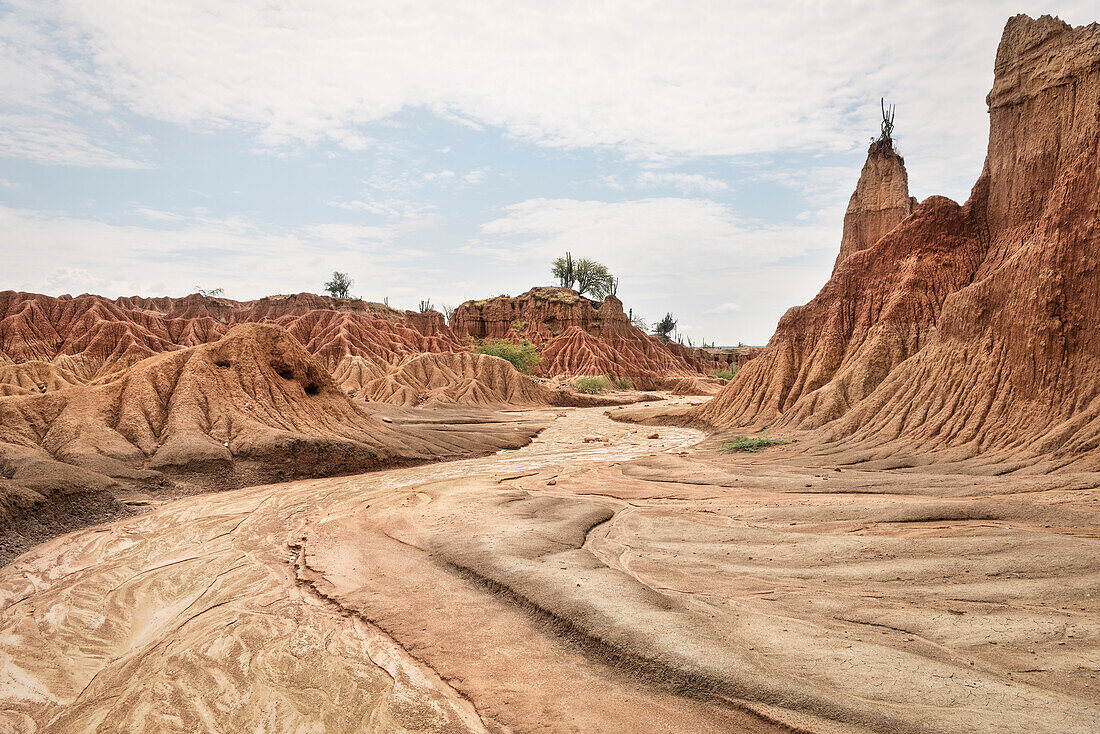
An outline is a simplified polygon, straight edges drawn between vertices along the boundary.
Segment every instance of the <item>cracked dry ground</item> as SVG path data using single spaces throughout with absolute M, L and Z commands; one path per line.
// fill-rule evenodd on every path
M 801 467 L 794 446 L 749 456 L 717 454 L 717 440 L 691 430 L 613 424 L 600 409 L 527 412 L 550 426 L 525 449 L 482 458 L 354 476 L 257 487 L 172 501 L 140 516 L 56 538 L 0 570 L 0 730 L 19 732 L 285 732 L 437 731 L 442 732 L 1097 731 L 1100 664 L 1100 547 L 1096 522 L 1100 501 L 1095 475 L 1016 478 Z M 609 442 L 583 443 L 594 432 Z

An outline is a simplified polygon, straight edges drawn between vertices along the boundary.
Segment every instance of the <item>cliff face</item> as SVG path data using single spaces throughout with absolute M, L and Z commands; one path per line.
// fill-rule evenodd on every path
M 536 287 L 516 297 L 502 296 L 489 299 L 465 302 L 456 308 L 450 327 L 457 337 L 490 338 L 528 341 L 540 346 L 554 339 L 573 326 L 591 334 L 608 334 L 629 328 L 629 320 L 623 310 L 621 301 L 611 294 L 600 304 L 583 297 L 569 289 L 553 287 Z
M 1008 22 L 997 54 L 995 83 L 987 99 L 990 109 L 990 138 L 985 167 L 965 206 L 935 196 L 924 202 L 906 220 L 868 248 L 839 260 L 832 278 L 811 303 L 787 312 L 762 356 L 750 363 L 697 418 L 721 425 L 777 424 L 789 428 L 825 427 L 820 435 L 858 460 L 938 449 L 979 462 L 1017 452 L 1021 461 L 1040 468 L 1100 466 L 1100 300 L 1100 190 L 1098 148 L 1100 124 L 1100 25 L 1072 28 L 1055 18 L 1017 16 Z
M 842 240 L 834 271 L 852 253 L 870 247 L 912 213 L 917 201 L 909 196 L 907 175 L 903 158 L 895 152 L 891 143 L 882 141 L 874 141 L 871 145 L 859 180 L 849 202 L 844 219 Z

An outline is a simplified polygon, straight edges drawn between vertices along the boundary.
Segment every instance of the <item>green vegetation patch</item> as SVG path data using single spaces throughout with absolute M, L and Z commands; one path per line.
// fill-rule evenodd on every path
M 611 382 L 617 390 L 625 391 L 633 389 L 628 378 L 622 377 L 609 377 Z
M 726 380 L 731 380 L 737 373 L 739 368 L 738 365 L 733 365 L 724 369 L 710 371 L 710 376 Z
M 530 374 L 532 369 L 539 363 L 540 359 L 537 348 L 531 342 L 524 342 L 519 344 L 497 339 L 483 339 L 473 347 L 473 352 L 502 358 L 512 363 L 517 370 L 525 374 Z
M 605 376 L 597 376 L 593 377 L 582 377 L 577 379 L 574 383 L 576 390 L 581 393 L 588 394 L 594 394 L 603 393 L 611 390 L 611 383 Z
M 754 453 L 759 452 L 770 446 L 790 443 L 790 440 L 777 438 L 764 435 L 753 437 L 741 435 L 733 435 L 728 442 L 722 444 L 719 450 L 721 453 L 744 452 Z

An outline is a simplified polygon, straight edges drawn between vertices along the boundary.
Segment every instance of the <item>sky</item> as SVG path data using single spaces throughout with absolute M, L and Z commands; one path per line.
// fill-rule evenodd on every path
M 551 283 L 550 262 L 564 252 L 601 261 L 620 279 L 618 297 L 650 323 L 672 311 L 683 334 L 696 342 L 765 344 L 786 308 L 810 301 L 827 279 L 839 247 L 843 213 L 878 125 L 880 96 L 897 105 L 895 138 L 907 164 L 911 195 L 966 199 L 984 161 L 994 56 L 1004 22 L 1015 13 L 1054 14 L 1076 26 L 1100 19 L 1094 2 L 719 2 L 686 0 L 581 2 L 417 2 L 345 0 L 0 0 L 0 288 L 52 294 L 185 295 L 203 287 L 242 301 L 276 293 L 319 292 L 335 269 L 351 274 L 354 295 L 414 310 L 422 299 L 449 305 Z

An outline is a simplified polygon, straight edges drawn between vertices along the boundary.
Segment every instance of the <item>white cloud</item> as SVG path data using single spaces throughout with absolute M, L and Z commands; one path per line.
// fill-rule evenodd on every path
M 729 189 L 726 182 L 699 174 L 689 174 L 648 171 L 641 172 L 636 179 L 638 186 L 645 188 L 652 188 L 664 186 L 671 186 L 685 194 L 698 193 L 715 193 Z
M 487 180 L 488 168 L 483 168 L 470 171 L 461 178 L 466 183 L 476 185 L 483 183 Z
M 161 222 L 179 222 L 185 219 L 184 215 L 173 212 L 153 209 L 145 207 L 138 207 L 133 211 L 143 217 L 152 221 Z
M 546 272 L 546 264 L 565 251 L 605 263 L 621 280 L 619 296 L 639 314 L 654 316 L 669 310 L 691 314 L 695 339 L 730 338 L 755 343 L 765 342 L 783 309 L 806 300 L 825 282 L 840 235 L 838 221 L 820 218 L 801 223 L 777 225 L 741 220 L 726 205 L 710 200 L 668 197 L 611 202 L 564 199 L 532 199 L 506 207 L 503 216 L 481 225 L 479 236 L 459 252 L 477 257 L 488 266 L 496 262 L 524 272 Z M 729 322 L 738 305 L 722 300 L 737 292 L 742 303 L 753 302 L 753 309 L 739 309 L 735 326 Z M 814 264 L 794 264 L 794 260 L 812 251 L 819 254 Z
M 214 218 L 201 215 L 154 216 L 150 226 L 120 225 L 95 219 L 59 216 L 55 213 L 0 206 L 0 242 L 18 242 L 20 246 L 5 251 L 6 277 L 3 287 L 54 294 L 92 292 L 109 296 L 161 294 L 167 288 L 171 295 L 182 295 L 198 284 L 225 288 L 230 297 L 251 298 L 293 290 L 319 290 L 326 276 L 336 269 L 353 273 L 363 294 L 421 293 L 435 281 L 433 266 L 422 251 L 403 245 L 403 239 L 413 225 L 402 223 L 384 226 L 331 223 L 297 227 L 266 225 L 241 217 Z
M 854 191 L 860 175 L 860 169 L 854 167 L 832 166 L 813 166 L 796 171 L 775 169 L 760 171 L 755 174 L 756 178 L 774 182 L 797 191 L 816 209 L 838 208 L 843 209 Z
M 392 219 L 415 220 L 428 220 L 435 216 L 436 208 L 432 203 L 415 201 L 410 199 L 387 197 L 380 198 L 365 196 L 364 198 L 348 201 L 328 201 L 328 205 L 337 208 L 352 211 L 363 211 L 387 217 Z
M 598 184 L 617 190 L 625 190 L 625 186 L 617 175 L 613 174 L 609 174 L 607 175 L 601 175 L 597 180 Z
M 42 163 L 82 166 L 94 166 L 116 168 L 149 168 L 150 164 L 109 150 L 105 145 L 97 142 L 88 134 L 72 122 L 44 114 L 0 114 L 0 157 L 24 158 Z
M 19 188 L 20 184 L 17 183 L 5 178 L 0 178 L 0 187 L 11 188 Z
M 506 207 L 505 216 L 481 225 L 482 236 L 474 245 L 491 248 L 506 241 L 510 247 L 500 249 L 510 258 L 539 257 L 566 250 L 615 261 L 616 270 L 650 264 L 670 268 L 693 262 L 708 269 L 735 258 L 755 262 L 770 262 L 804 253 L 807 249 L 834 245 L 839 232 L 826 232 L 827 228 L 813 225 L 783 226 L 744 221 L 737 218 L 728 206 L 710 200 L 668 197 L 611 202 L 567 199 L 532 199 Z
M 1019 5 L 1005 1 L 951 5 L 950 12 L 930 12 L 927 0 L 841 3 L 638 3 L 629 2 L 544 4 L 494 0 L 473 5 L 445 2 L 394 4 L 328 0 L 292 6 L 266 0 L 181 0 L 169 3 L 134 3 L 130 0 L 10 0 L 9 21 L 0 25 L 0 37 L 8 42 L 0 63 L 8 103 L 41 112 L 44 100 L 64 99 L 74 109 L 122 110 L 200 129 L 238 128 L 268 147 L 333 139 L 350 148 L 367 143 L 351 131 L 413 106 L 471 126 L 499 126 L 515 137 L 555 146 L 610 147 L 644 158 L 738 154 L 785 150 L 835 150 L 863 144 L 876 129 L 880 94 L 898 101 L 898 137 L 929 187 L 970 185 L 980 166 L 986 125 L 982 99 L 990 86 L 993 54 L 1004 21 Z M 1045 9 L 1077 22 L 1091 21 L 1096 8 L 1083 0 L 1054 0 Z M 92 140 L 70 151 L 72 157 L 111 164 Z M 43 146 L 23 144 L 13 149 L 15 155 L 42 156 Z

